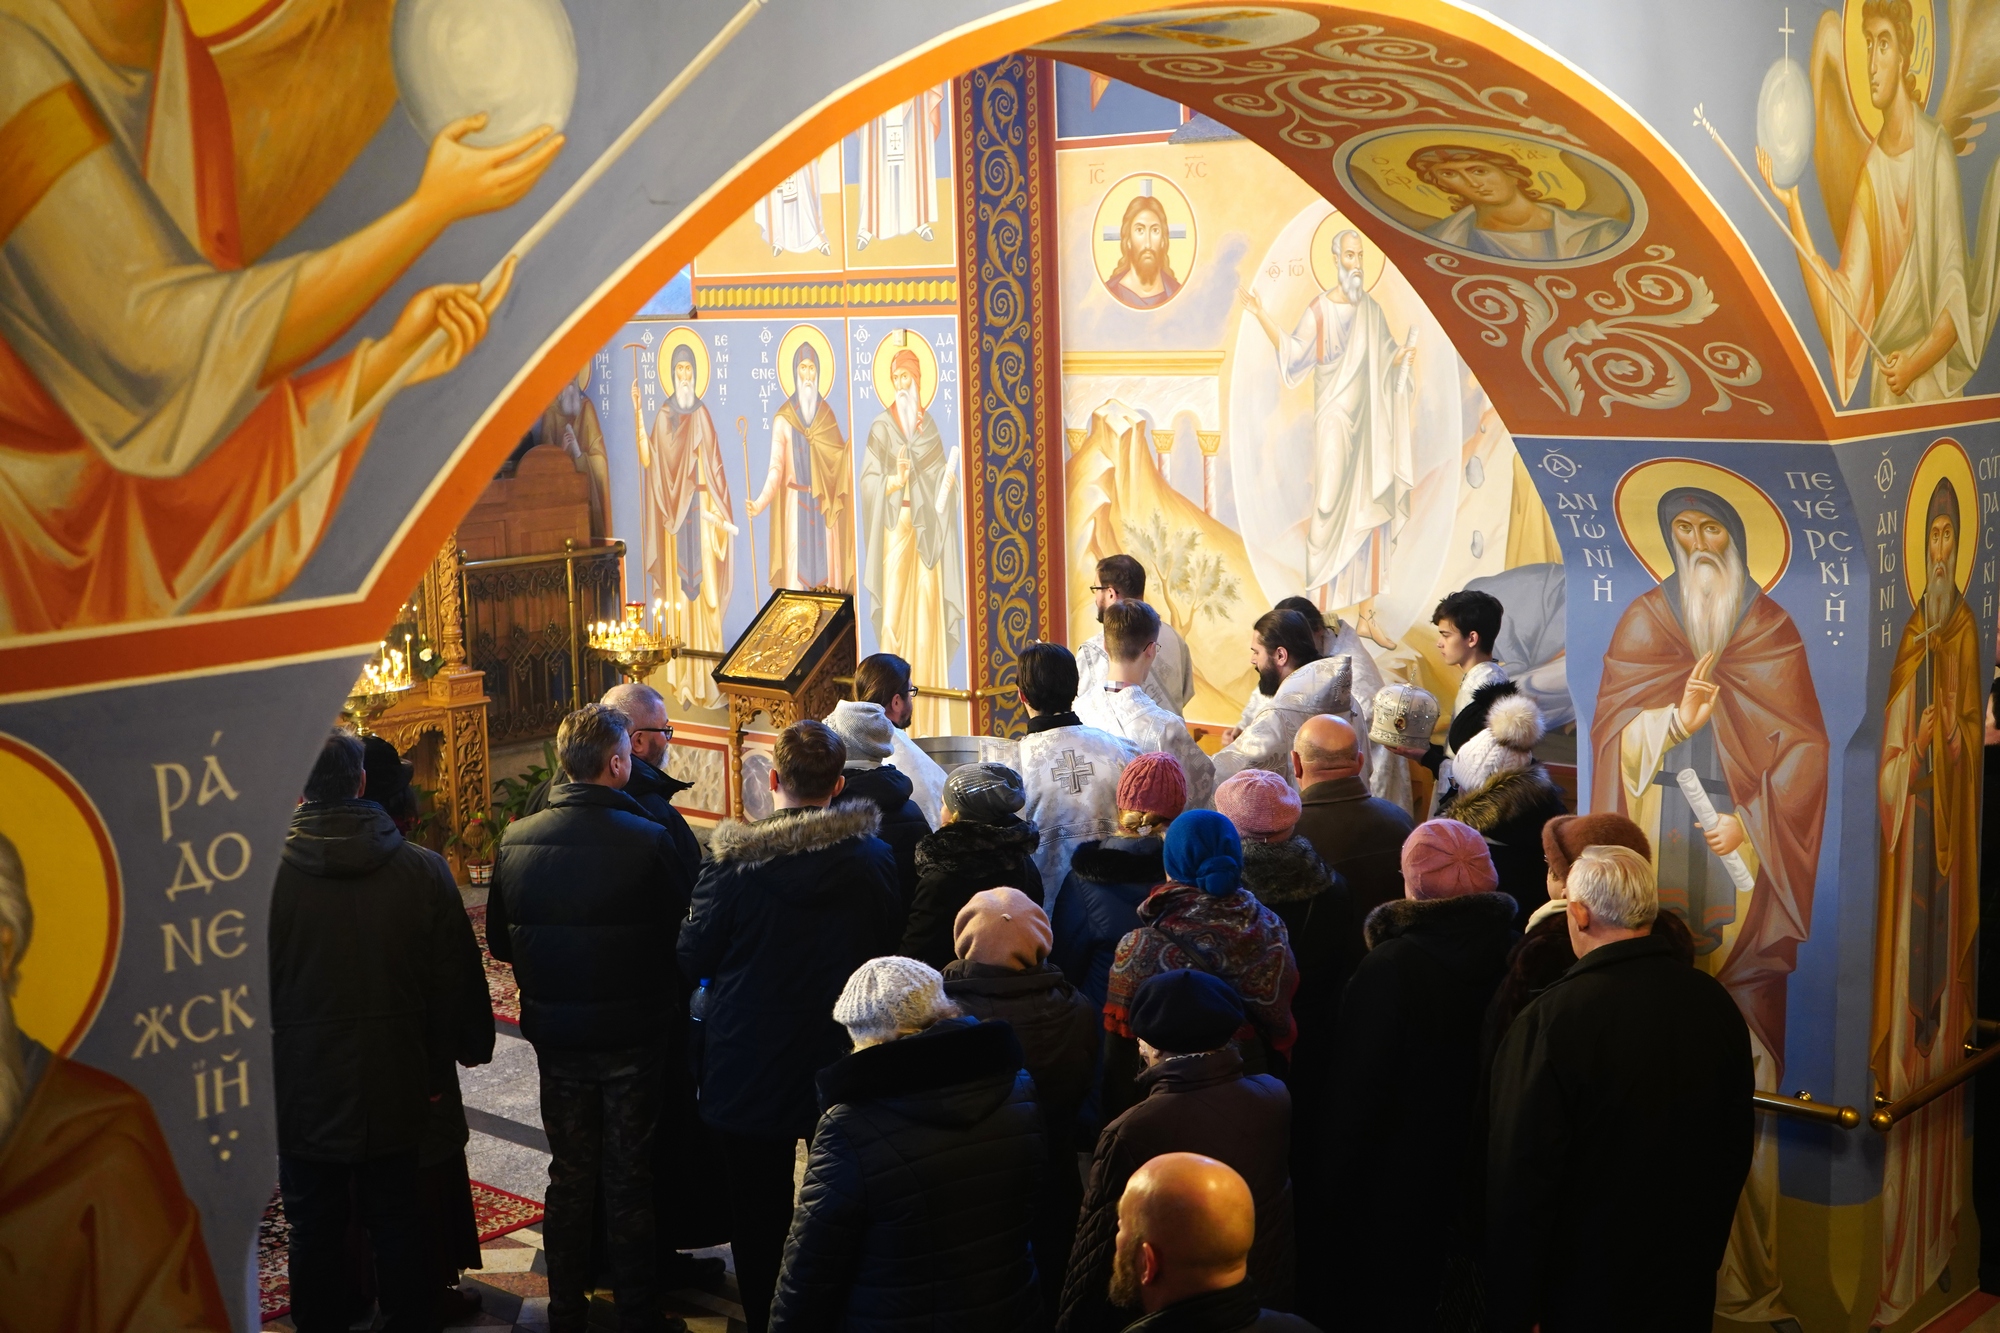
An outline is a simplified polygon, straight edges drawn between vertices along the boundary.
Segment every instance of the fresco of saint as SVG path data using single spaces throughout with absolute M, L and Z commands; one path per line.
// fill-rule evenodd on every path
M 1891 672 L 1882 744 L 1879 795 L 1882 830 L 1875 1003 L 1870 1062 L 1878 1092 L 1898 1099 L 1963 1061 L 1963 1043 L 1972 1040 L 1978 910 L 1979 782 L 1986 680 L 1980 670 L 1979 628 L 1956 582 L 1962 519 L 1959 496 L 1950 479 L 1941 477 L 1929 496 L 1924 521 L 1922 591 L 1902 633 Z M 1873 1323 L 1892 1324 L 1932 1286 L 1953 1255 L 1965 1168 L 1962 1095 L 1955 1092 L 1925 1108 L 1889 1136 L 1883 1179 L 1883 1286 Z
M 670 352 L 670 391 L 655 415 L 650 432 L 639 431 L 641 391 L 636 379 L 632 385 L 636 446 L 645 481 L 641 548 L 649 599 L 664 602 L 666 627 L 686 647 L 717 651 L 725 646 L 722 619 L 732 588 L 732 541 L 738 531 L 714 422 L 697 389 L 695 352 L 686 342 L 678 342 Z M 677 657 L 665 669 L 684 704 L 714 708 L 721 699 L 705 662 Z
M 1180 292 L 1182 282 L 1173 271 L 1170 250 L 1170 227 L 1164 204 L 1150 194 L 1135 195 L 1126 206 L 1119 227 L 1120 260 L 1103 284 L 1109 295 L 1130 309 L 1147 310 L 1164 305 Z
M 602 539 L 611 536 L 610 517 L 611 510 L 609 464 L 599 416 L 589 394 L 592 372 L 587 364 L 545 411 L 539 424 L 540 442 L 554 444 L 570 456 L 577 471 L 591 478 L 590 506 L 592 538 Z
M 815 158 L 781 182 L 777 188 L 759 200 L 753 209 L 755 222 L 764 241 L 771 246 L 773 257 L 788 253 L 809 253 L 830 254 L 831 242 L 825 234 L 820 187 L 819 160 Z
M 1527 168 L 1505 153 L 1465 145 L 1436 144 L 1411 154 L 1406 165 L 1420 180 L 1449 197 L 1455 212 L 1425 229 L 1425 233 L 1440 242 L 1468 252 L 1515 260 L 1569 259 L 1590 255 L 1611 247 L 1627 232 L 1628 224 L 1620 219 L 1569 209 L 1543 198 Z
M 1661 906 L 1683 917 L 1695 937 L 1698 962 L 1729 990 L 1749 1024 L 1759 1090 L 1774 1091 L 1783 1070 L 1787 981 L 1810 925 L 1827 791 L 1829 744 L 1802 640 L 1792 619 L 1750 576 L 1745 524 L 1736 507 L 1711 490 L 1679 485 L 1661 496 L 1656 515 L 1675 572 L 1633 602 L 1620 617 L 1607 652 L 1593 724 L 1593 811 L 1623 813 L 1643 827 L 1654 847 Z M 1778 1189 L 1775 1123 L 1760 1117 L 1755 1155 L 1718 1282 L 1718 1310 L 1747 1321 L 1783 1318 L 1775 1250 Z M 1682 786 L 1682 772 L 1692 771 L 1720 820 L 1705 832 Z M 1734 855 L 1750 870 L 1754 886 L 1740 892 L 1721 858 Z
M 852 593 L 854 537 L 849 450 L 829 401 L 821 395 L 822 371 L 818 353 L 810 340 L 802 340 L 792 357 L 793 395 L 780 407 L 773 422 L 769 468 L 761 493 L 747 504 L 751 518 L 772 510 L 768 587 L 804 589 L 827 587 Z
M 873 422 L 867 438 L 860 485 L 865 550 L 863 575 L 880 650 L 906 658 L 916 682 L 943 685 L 963 634 L 964 602 L 957 485 L 957 453 L 947 448 L 934 418 L 922 406 L 921 362 L 916 352 L 904 346 L 892 355 L 890 377 L 896 397 Z M 949 724 L 948 701 L 919 694 L 915 702 L 917 735 L 942 734 Z
M 453 222 L 513 205 L 536 184 L 564 142 L 545 128 L 490 149 L 462 142 L 486 122 L 471 116 L 438 133 L 410 202 L 327 248 L 262 262 L 258 258 L 333 181 L 315 162 L 293 161 L 292 199 L 274 199 L 270 181 L 239 175 L 230 108 L 213 54 L 192 32 L 177 0 L 159 0 L 120 17 L 121 29 L 154 34 L 138 48 L 100 49 L 110 26 L 80 27 L 57 0 L 21 0 L 0 23 L 0 153 L 14 166 L 0 195 L 0 237 L 9 259 L 0 282 L 0 634 L 22 634 L 163 616 L 432 333 L 444 332 L 448 345 L 418 369 L 411 384 L 448 372 L 481 338 L 512 277 L 511 265 L 483 305 L 474 285 L 435 286 L 412 297 L 385 336 L 308 370 Z M 200 609 L 253 604 L 283 591 L 319 543 L 370 435 L 364 430 L 211 591 Z M 268 108 L 267 137 L 335 161 L 358 151 L 380 121 L 366 96 L 347 103 L 324 81 L 313 95 L 346 111 L 340 127 L 308 123 L 321 112 L 285 104 Z M 319 32 L 321 60 L 342 41 L 343 17 Z
M 873 240 L 913 233 L 922 241 L 932 241 L 938 218 L 938 156 L 935 148 L 942 122 L 944 91 L 940 85 L 866 123 L 860 133 L 859 215 L 855 249 L 862 250 Z
M 1362 283 L 1363 251 L 1359 232 L 1343 228 L 1330 242 L 1339 262 L 1339 285 L 1310 301 L 1291 335 L 1286 335 L 1252 290 L 1241 292 L 1242 306 L 1257 319 L 1276 350 L 1284 383 L 1292 387 L 1311 375 L 1314 406 L 1314 444 L 1305 582 L 1310 596 L 1323 608 L 1358 606 L 1357 630 L 1388 648 L 1395 644 L 1375 623 L 1372 602 L 1384 589 L 1393 546 L 1408 515 L 1415 470 L 1410 409 L 1413 385 L 1405 371 L 1415 348 L 1400 346 L 1381 308 Z

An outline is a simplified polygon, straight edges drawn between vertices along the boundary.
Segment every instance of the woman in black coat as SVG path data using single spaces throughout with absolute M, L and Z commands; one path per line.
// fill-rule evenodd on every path
M 1563 793 L 1532 753 L 1545 731 L 1538 707 L 1524 694 L 1507 694 L 1493 701 L 1487 715 L 1487 727 L 1462 746 L 1451 762 L 1459 791 L 1439 807 L 1436 815 L 1469 824 L 1487 839 L 1501 891 L 1514 898 L 1520 907 L 1520 925 L 1547 899 L 1548 864 L 1542 849 L 1542 830 L 1549 820 L 1569 813 Z
M 1041 909 L 1015 888 L 998 888 L 974 895 L 955 921 L 955 959 L 944 970 L 944 993 L 965 1013 L 979 1019 L 1004 1021 L 1014 1030 L 1042 1107 L 1050 1172 L 1037 1217 L 1034 1246 L 1036 1262 L 1050 1310 L 1058 1304 L 1082 1201 L 1082 1184 L 1075 1160 L 1077 1115 L 1094 1082 L 1101 1036 L 1100 1009 L 1047 962 L 1051 929 Z
M 955 1016 L 937 973 L 914 960 L 890 956 L 869 961 L 853 975 L 834 1012 L 856 1040 L 856 1051 L 820 1073 L 819 1087 L 826 1109 L 814 1136 L 771 1317 L 772 1333 L 841 1329 L 849 1333 L 926 1333 L 943 1327 L 968 1333 L 1013 1333 L 1042 1326 L 1042 1300 L 1030 1247 L 1033 1219 L 1047 1161 L 1040 1110 L 1013 1031 L 1005 1024 Z
M 1025 788 L 1017 772 L 1003 765 L 985 763 L 960 766 L 947 780 L 944 793 L 945 824 L 915 845 L 916 890 L 900 951 L 939 969 L 954 960 L 954 922 L 969 900 L 982 891 L 1002 887 L 1018 889 L 1039 908 L 1045 890 L 1033 856 L 1040 842 L 1037 825 L 1015 814 L 1025 805 Z

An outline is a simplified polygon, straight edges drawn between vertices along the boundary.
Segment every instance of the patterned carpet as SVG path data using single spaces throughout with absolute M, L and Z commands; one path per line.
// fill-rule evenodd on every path
M 258 1260 L 261 1314 L 266 1321 L 285 1315 L 290 1309 L 288 1263 L 289 1224 L 285 1216 L 280 1194 L 275 1189 L 259 1227 Z M 475 1221 L 482 1244 L 542 1221 L 545 1212 L 539 1203 L 477 1181 L 471 1182 Z
M 483 904 L 467 908 L 480 947 L 495 1017 L 500 1020 L 518 1026 L 520 1021 L 520 998 L 511 965 L 494 959 L 487 947 L 486 918 L 488 909 Z

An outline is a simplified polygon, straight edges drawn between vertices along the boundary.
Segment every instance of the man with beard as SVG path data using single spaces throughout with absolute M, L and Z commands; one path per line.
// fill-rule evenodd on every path
M 912 781 L 912 798 L 932 828 L 941 827 L 947 776 L 943 769 L 909 738 L 918 688 L 913 684 L 910 663 L 894 654 L 878 653 L 861 660 L 853 677 L 855 699 L 880 705 L 893 726 L 891 764 Z
M 1306 720 L 1321 713 L 1348 714 L 1351 706 L 1353 665 L 1347 656 L 1328 658 L 1320 655 L 1319 641 L 1305 617 L 1295 610 L 1275 609 L 1262 615 L 1253 626 L 1250 662 L 1258 677 L 1258 688 L 1271 702 L 1213 757 L 1214 774 L 1218 784 L 1245 768 L 1261 768 L 1294 781 L 1290 758 L 1294 738 Z
M 1177 1152 L 1156 1156 L 1134 1173 L 1121 1197 L 1110 1295 L 1116 1305 L 1144 1310 L 1144 1316 L 1126 1327 L 1129 1333 L 1315 1333 L 1314 1326 L 1296 1316 L 1261 1308 L 1248 1274 L 1248 1259 L 1255 1233 L 1255 1207 L 1248 1185 L 1238 1173 L 1219 1161 L 1193 1153 Z
M 1980 674 L 1979 628 L 1955 581 L 1961 520 L 1960 497 L 1949 479 L 1940 479 L 1929 498 L 1924 529 L 1924 594 L 1905 625 L 1891 672 L 1880 769 L 1881 867 L 1871 1064 L 1878 1093 L 1898 1099 L 1963 1061 L 1963 1044 L 1972 1039 L 1978 911 L 1976 865 L 1978 842 L 1981 716 L 1987 683 Z M 1954 1252 L 1964 1170 L 1963 1100 L 1953 1096 L 1889 1137 L 1883 1189 L 1884 1228 L 1882 1289 L 1874 1323 L 1885 1324 L 1899 1318 L 1934 1283 Z
M 957 500 L 957 453 L 946 449 L 934 418 L 922 408 L 921 364 L 916 352 L 906 345 L 877 353 L 891 355 L 891 381 L 896 397 L 875 420 L 868 434 L 861 481 L 865 549 L 863 581 L 871 600 L 870 611 L 881 650 L 906 659 L 919 679 L 943 685 L 963 634 L 964 601 Z M 920 697 L 913 703 L 923 734 L 948 733 L 949 703 L 941 697 Z
M 819 393 L 823 368 L 812 342 L 803 339 L 792 356 L 793 395 L 780 406 L 773 423 L 769 468 L 761 493 L 747 504 L 747 513 L 753 518 L 773 509 L 770 531 L 769 588 L 805 589 L 828 587 L 852 593 L 854 536 L 851 503 L 849 451 L 830 403 Z
M 1142 688 L 1160 706 L 1179 717 L 1196 691 L 1190 652 L 1184 639 L 1163 619 L 1159 627 L 1158 651 L 1147 672 Z M 1144 601 L 1147 579 L 1145 568 L 1134 557 L 1116 553 L 1098 561 L 1096 568 L 1098 582 L 1091 589 L 1096 618 L 1101 626 L 1110 607 L 1124 600 Z M 1101 689 L 1111 674 L 1102 630 L 1077 647 L 1075 654 L 1079 675 L 1079 698 Z
M 1682 917 L 1695 937 L 1698 964 L 1726 987 L 1750 1026 L 1758 1089 L 1778 1090 L 1784 1050 L 1787 981 L 1810 922 L 1827 793 L 1828 743 L 1802 640 L 1791 618 L 1748 575 L 1743 519 L 1727 501 L 1707 489 L 1671 488 L 1658 502 L 1657 519 L 1677 572 L 1635 600 L 1621 617 L 1606 656 L 1593 728 L 1593 812 L 1624 814 L 1641 826 L 1654 849 L 1660 907 Z M 1775 1254 L 1778 1190 L 1776 1125 L 1760 1116 L 1753 1162 L 1718 1282 L 1717 1309 L 1725 1316 L 1750 1323 L 1786 1318 Z M 1690 804 L 1683 783 L 1697 782 L 1717 820 L 1706 830 Z M 1749 877 L 1750 888 L 1738 889 L 1733 873 Z
M 1170 228 L 1163 204 L 1148 193 L 1134 196 L 1127 204 L 1119 228 L 1121 259 L 1103 285 L 1113 298 L 1130 309 L 1147 310 L 1165 305 L 1183 286 L 1172 270 L 1169 252 Z
M 16 1027 L 13 1000 L 34 926 L 23 864 L 12 842 L 0 834 L 0 1271 L 9 1274 L 3 1322 L 22 1329 L 75 1328 L 92 1310 L 91 1329 L 169 1328 L 220 1332 L 231 1326 L 204 1244 L 198 1211 L 184 1193 L 169 1149 L 146 1097 L 116 1077 L 49 1051 Z
M 610 536 L 610 491 L 608 459 L 598 413 L 588 394 L 593 370 L 588 363 L 571 382 L 566 383 L 555 401 L 546 409 L 540 423 L 540 442 L 555 445 L 569 455 L 576 470 L 590 478 L 591 536 L 602 539 Z
M 1289 388 L 1311 374 L 1314 405 L 1311 505 L 1306 521 L 1306 586 L 1322 608 L 1357 606 L 1357 631 L 1389 649 L 1397 646 L 1375 621 L 1373 602 L 1384 590 L 1393 547 L 1409 514 L 1415 468 L 1410 408 L 1414 383 L 1407 369 L 1414 357 L 1415 344 L 1399 345 L 1382 309 L 1363 285 L 1363 243 L 1359 232 L 1345 228 L 1333 238 L 1340 282 L 1310 302 L 1293 333 L 1286 336 L 1252 290 L 1241 291 L 1241 303 L 1257 320 L 1277 350 L 1281 377 Z
M 687 648 L 717 651 L 723 647 L 722 615 L 732 590 L 733 507 L 713 420 L 697 390 L 695 349 L 683 342 L 674 345 L 670 358 L 671 391 L 656 414 L 649 434 L 639 427 L 641 391 L 636 378 L 631 387 L 636 450 L 645 476 L 645 515 L 640 539 L 649 596 L 665 604 L 667 629 Z M 667 677 L 685 705 L 715 708 L 722 701 L 705 662 L 678 656 L 666 666 Z

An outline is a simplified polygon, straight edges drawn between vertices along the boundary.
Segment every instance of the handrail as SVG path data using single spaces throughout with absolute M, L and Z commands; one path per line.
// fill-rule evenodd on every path
M 1758 1109 L 1837 1126 L 1844 1129 L 1855 1129 L 1861 1122 L 1861 1113 L 1854 1107 L 1816 1101 L 1809 1092 L 1802 1090 L 1791 1097 L 1759 1091 L 1753 1093 L 1753 1106 Z
M 518 556 L 486 558 L 464 561 L 463 568 L 472 570 L 576 560 L 602 555 L 622 556 L 626 554 L 626 542 L 616 539 L 610 539 L 603 542 L 572 546 L 563 551 Z
M 1980 1049 L 1967 1047 L 1969 1058 L 1937 1078 L 1899 1099 L 1892 1101 L 1877 1094 L 1875 1111 L 1867 1118 L 1871 1128 L 1885 1134 L 1897 1124 L 1966 1081 L 1988 1066 L 2000 1060 L 2000 1043 Z

